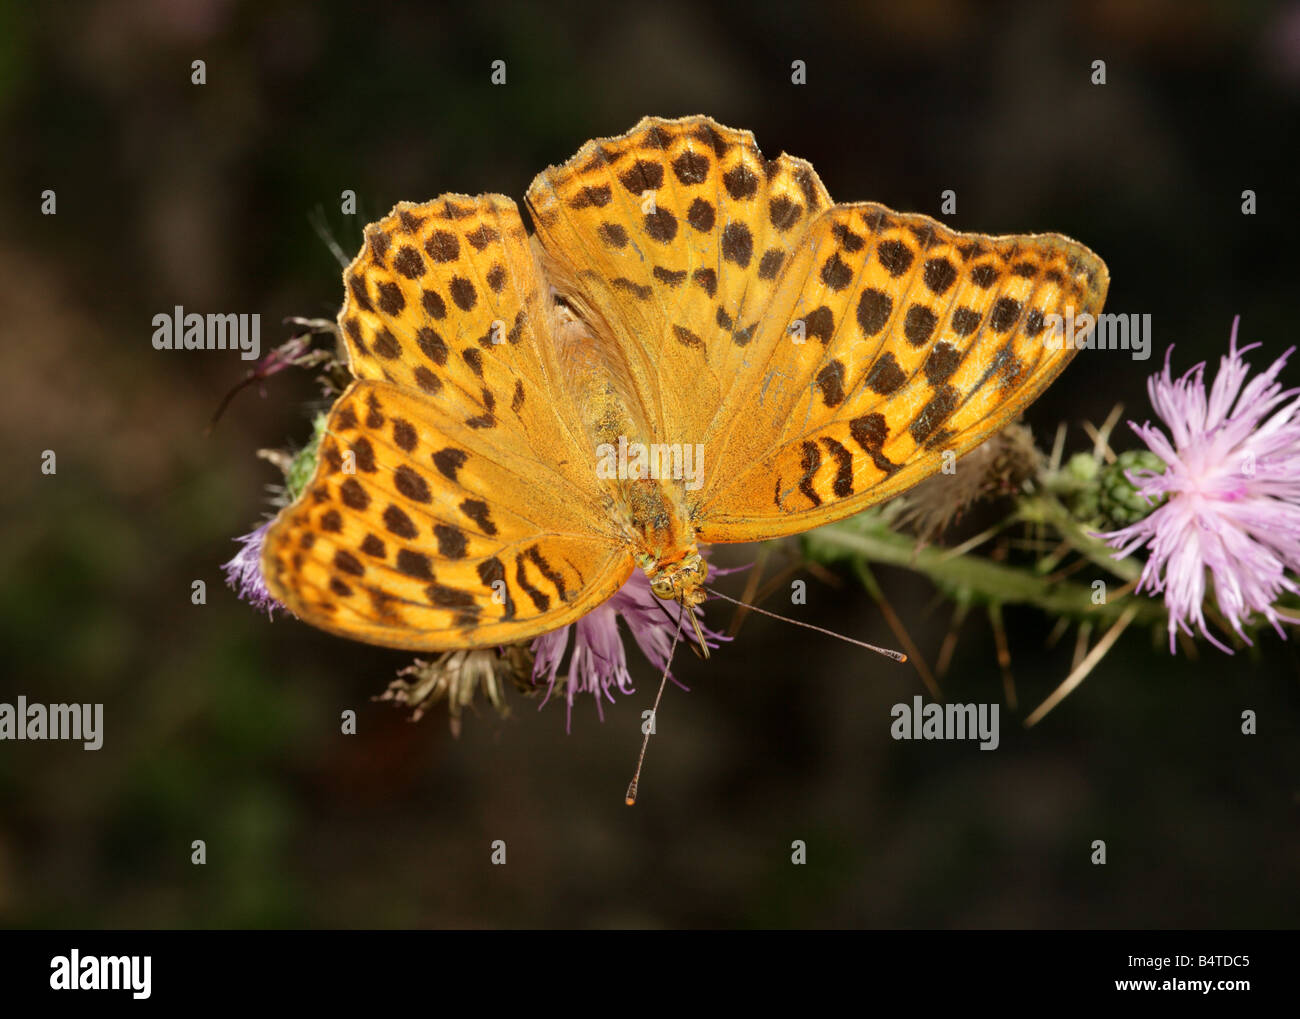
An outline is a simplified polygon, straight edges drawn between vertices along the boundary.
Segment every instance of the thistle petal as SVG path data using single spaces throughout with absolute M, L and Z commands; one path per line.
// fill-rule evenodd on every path
M 1300 389 L 1285 389 L 1276 379 L 1295 348 L 1291 348 L 1255 377 L 1243 356 L 1259 344 L 1237 347 L 1238 319 L 1234 321 L 1229 348 L 1207 393 L 1202 363 L 1174 380 L 1168 354 L 1162 371 L 1148 379 L 1149 400 L 1169 434 L 1148 422 L 1129 426 L 1166 465 L 1164 473 L 1134 471 L 1129 478 L 1143 497 L 1166 500 L 1141 521 L 1103 535 L 1122 557 L 1144 547 L 1149 551 L 1137 589 L 1163 594 L 1168 611 L 1171 654 L 1179 631 L 1192 635 L 1194 629 L 1221 651 L 1233 652 L 1208 630 L 1203 610 L 1211 587 L 1218 611 L 1241 639 L 1249 644 L 1246 628 L 1258 615 L 1282 635 L 1282 622 L 1300 622 L 1274 607 L 1282 595 L 1300 593 L 1294 577 L 1300 570 Z

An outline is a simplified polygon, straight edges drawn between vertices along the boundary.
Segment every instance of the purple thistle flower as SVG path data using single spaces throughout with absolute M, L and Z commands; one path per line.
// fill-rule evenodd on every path
M 265 609 L 270 617 L 275 610 L 284 608 L 270 593 L 265 584 L 261 569 L 261 554 L 266 535 L 272 521 L 268 520 L 253 531 L 234 540 L 242 544 L 234 557 L 222 565 L 228 586 L 242 599 L 258 609 Z
M 1137 589 L 1163 593 L 1168 610 L 1171 654 L 1178 628 L 1191 636 L 1190 622 L 1217 648 L 1232 653 L 1207 630 L 1204 612 L 1208 569 L 1219 611 L 1245 643 L 1251 643 L 1243 628 L 1257 612 L 1285 639 L 1280 622 L 1300 622 L 1273 607 L 1283 592 L 1300 592 L 1293 576 L 1300 568 L 1300 389 L 1285 389 L 1275 380 L 1295 347 L 1290 348 L 1263 373 L 1246 382 L 1250 369 L 1241 356 L 1259 344 L 1236 349 L 1238 318 L 1233 323 L 1230 348 L 1207 395 L 1202 362 L 1176 381 L 1171 375 L 1169 350 L 1163 372 L 1147 380 L 1151 404 L 1168 428 L 1171 438 L 1149 423 L 1129 425 L 1167 466 L 1163 473 L 1140 469 L 1128 475 L 1138 492 L 1153 503 L 1165 499 L 1146 519 L 1103 536 L 1124 556 L 1145 545 L 1150 549 Z
M 624 694 L 635 692 L 617 619 L 622 618 L 645 657 L 659 669 L 664 669 L 678 626 L 682 628 L 681 642 L 694 639 L 693 630 L 680 605 L 661 601 L 652 592 L 649 580 L 641 570 L 635 571 L 617 593 L 576 622 L 536 638 L 531 645 L 535 656 L 533 683 L 544 681 L 549 685 L 543 707 L 555 689 L 559 668 L 569 644 L 571 630 L 574 638 L 565 692 L 568 704 L 565 729 L 569 729 L 576 694 L 589 693 L 595 695 L 598 713 L 603 722 L 603 698 L 613 703 L 615 690 Z M 713 648 L 728 637 L 702 626 L 706 643 Z M 713 571 L 716 576 L 729 571 Z M 699 607 L 692 610 L 702 617 Z

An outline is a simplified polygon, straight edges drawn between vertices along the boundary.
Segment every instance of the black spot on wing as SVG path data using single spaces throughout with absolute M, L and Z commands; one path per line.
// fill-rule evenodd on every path
M 833 493 L 838 498 L 844 498 L 853 494 L 853 484 L 852 455 L 849 450 L 836 440 L 828 436 L 822 436 L 820 440 L 822 444 L 835 460 L 837 467 L 837 472 L 832 484 Z
M 504 597 L 502 620 L 511 620 L 515 618 L 516 608 L 510 594 L 509 585 L 505 583 L 506 575 L 504 566 L 498 558 L 490 557 L 477 566 L 477 572 L 482 583 L 492 591 L 495 598 Z
M 525 568 L 526 559 L 521 556 L 516 559 L 516 583 L 529 597 L 538 611 L 542 614 L 549 609 L 550 597 L 533 585 L 527 576 Z
M 936 430 L 958 405 L 960 393 L 950 384 L 945 384 L 936 390 L 934 394 L 909 427 L 915 443 L 921 444 Z
M 813 506 L 820 506 L 822 501 L 819 495 L 812 487 L 812 480 L 822 461 L 821 454 L 815 442 L 805 440 L 801 445 L 801 466 L 803 473 L 797 488 L 812 502 Z
M 888 436 L 887 422 L 881 413 L 872 413 L 850 420 L 850 433 L 853 439 L 871 458 L 877 469 L 890 473 L 897 470 L 899 465 L 893 463 L 882 453 L 882 447 Z
M 562 575 L 553 569 L 550 563 L 541 554 L 537 545 L 533 545 L 526 551 L 525 556 L 535 565 L 539 571 L 552 585 L 556 590 L 561 600 L 567 602 L 571 596 L 567 591 Z

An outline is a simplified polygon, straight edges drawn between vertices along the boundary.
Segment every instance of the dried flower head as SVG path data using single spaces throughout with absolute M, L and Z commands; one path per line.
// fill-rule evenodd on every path
M 902 498 L 904 509 L 898 520 L 898 525 L 911 527 L 919 537 L 929 541 L 942 533 L 977 501 L 1016 493 L 1026 479 L 1036 476 L 1043 467 L 1044 459 L 1033 440 L 1032 433 L 1023 423 L 1014 421 L 953 464 L 952 473 L 939 472 L 917 485 Z
M 529 690 L 533 664 L 533 653 L 525 645 L 517 644 L 498 649 L 458 650 L 444 653 L 431 662 L 418 659 L 401 671 L 377 700 L 389 701 L 412 708 L 411 721 L 418 721 L 428 709 L 443 699 L 447 700 L 450 729 L 454 737 L 460 735 L 462 709 L 472 707 L 475 696 L 481 691 L 501 715 L 509 713 L 503 692 L 507 682 L 521 690 Z

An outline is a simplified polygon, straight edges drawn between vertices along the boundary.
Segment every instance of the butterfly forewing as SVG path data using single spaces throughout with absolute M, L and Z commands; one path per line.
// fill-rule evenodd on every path
M 538 176 L 528 191 L 528 202 L 558 288 L 600 326 L 615 358 L 625 358 L 654 436 L 635 437 L 644 441 L 703 443 L 718 409 L 732 389 L 784 265 L 815 216 L 830 205 L 830 199 L 810 164 L 788 156 L 765 160 L 750 133 L 723 127 L 703 116 L 673 120 L 646 118 L 625 136 L 589 142 L 573 159 Z

